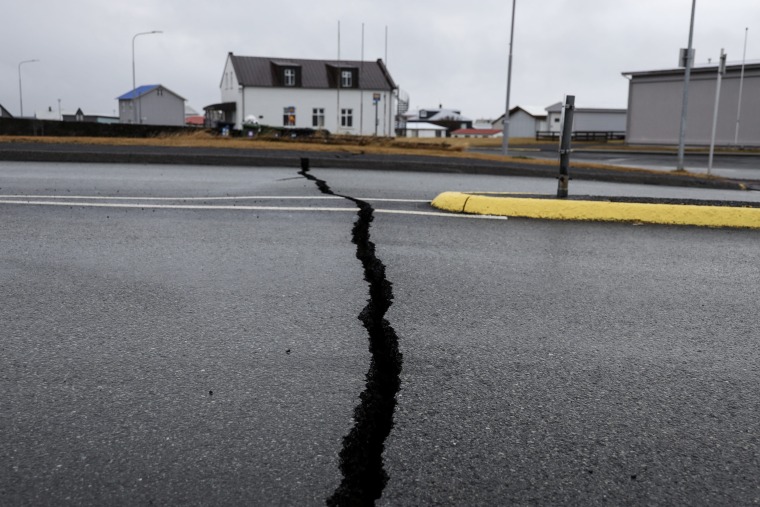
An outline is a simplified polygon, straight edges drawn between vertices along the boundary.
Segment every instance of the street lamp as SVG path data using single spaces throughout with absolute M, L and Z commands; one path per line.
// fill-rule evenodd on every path
M 509 120 L 510 98 L 512 71 L 512 52 L 514 32 L 515 13 L 516 5 L 516 0 L 513 0 L 512 7 L 512 11 L 509 48 L 508 65 L 508 73 L 506 97 L 506 105 L 503 126 L 502 149 L 502 155 L 508 155 L 509 133 Z
M 685 68 L 681 118 L 680 123 L 678 151 L 677 170 L 681 171 L 684 170 L 685 140 L 685 134 L 687 117 L 688 99 L 688 93 L 690 77 L 693 61 L 692 43 L 693 39 L 694 23 L 696 4 L 696 0 L 692 1 L 691 17 L 688 44 L 685 55 Z
M 134 35 L 132 39 L 132 68 L 133 94 L 135 94 L 136 87 L 135 70 L 135 39 L 139 36 L 144 35 L 155 34 L 159 34 L 163 33 L 162 31 L 155 30 L 147 32 L 141 32 Z M 140 115 L 142 112 L 138 112 L 137 108 L 133 108 L 136 115 Z M 140 118 L 140 124 L 142 121 L 141 116 Z M 133 98 L 133 105 L 134 103 L 134 96 Z M 139 103 L 139 97 L 138 99 L 138 105 Z
M 20 112 L 20 117 L 23 117 L 23 108 L 22 89 L 21 66 L 26 63 L 39 62 L 38 58 L 29 60 L 21 61 L 18 65 L 19 87 Z

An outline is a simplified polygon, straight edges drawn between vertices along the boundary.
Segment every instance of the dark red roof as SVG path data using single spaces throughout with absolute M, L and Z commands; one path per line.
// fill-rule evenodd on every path
M 502 129 L 483 129 L 468 128 L 464 129 L 459 129 L 452 132 L 452 135 L 456 134 L 465 135 L 484 135 L 488 136 L 497 134 L 503 132 Z

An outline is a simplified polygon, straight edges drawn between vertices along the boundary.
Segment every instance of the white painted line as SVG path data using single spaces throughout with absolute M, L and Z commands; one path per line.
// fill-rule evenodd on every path
M 453 215 L 458 215 L 463 218 L 467 217 L 472 218 L 477 218 L 495 220 L 507 219 L 510 217 L 503 216 L 481 215 L 472 215 L 452 213 L 442 212 L 409 211 L 401 210 L 397 210 L 375 209 L 374 212 L 379 213 L 394 214 L 409 215 L 432 216 L 436 216 L 453 218 Z
M 0 195 L 0 199 L 21 199 L 25 198 L 36 199 L 94 200 L 109 200 L 120 201 L 131 200 L 154 201 L 195 201 L 226 200 L 250 200 L 254 199 L 285 200 L 338 200 L 344 198 L 337 196 L 229 196 L 207 197 L 138 197 L 116 196 L 79 196 L 57 195 Z
M 76 200 L 103 200 L 126 201 L 132 200 L 151 201 L 213 201 L 217 200 L 221 201 L 226 200 L 342 200 L 346 198 L 339 196 L 228 196 L 206 197 L 138 197 L 116 196 L 85 196 L 53 195 L 0 195 L 0 199 L 53 199 Z M 359 200 L 381 202 L 422 203 L 429 203 L 430 199 L 405 199 L 383 198 L 373 198 L 358 198 Z
M 19 200 L 8 200 L 2 199 L 0 204 L 17 205 L 52 206 L 61 206 L 91 208 L 110 208 L 133 209 L 137 208 L 160 209 L 201 210 L 225 210 L 248 211 L 298 211 L 347 212 L 356 213 L 357 207 L 334 208 L 326 207 L 292 207 L 270 206 L 241 206 L 219 205 L 178 205 L 164 204 L 118 203 L 98 203 L 74 202 Z M 411 211 L 383 209 L 374 209 L 377 213 L 425 216 L 434 216 L 452 218 L 479 219 L 505 220 L 508 218 L 502 216 L 474 215 L 440 212 Z
M 34 201 L 30 200 L 24 201 L 0 200 L 0 204 L 10 204 L 52 206 L 87 207 L 112 208 L 134 208 L 167 209 L 204 210 L 234 210 L 249 211 L 266 210 L 289 211 L 333 211 L 356 212 L 356 207 L 336 208 L 302 207 L 247 206 L 217 205 L 181 205 L 138 203 L 98 203 L 76 202 L 38 201 Z

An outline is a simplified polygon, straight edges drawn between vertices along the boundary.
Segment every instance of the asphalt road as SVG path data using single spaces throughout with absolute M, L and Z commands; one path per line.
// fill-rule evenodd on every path
M 666 152 L 626 150 L 617 150 L 600 146 L 590 148 L 579 145 L 572 150 L 571 161 L 577 164 L 587 162 L 671 172 L 676 169 L 678 160 L 676 152 Z M 709 174 L 737 180 L 760 180 L 760 154 L 748 152 L 733 154 L 719 152 L 714 154 L 712 168 Z M 515 147 L 512 154 L 541 160 L 554 161 L 558 160 L 557 145 L 543 145 L 539 147 Z M 686 152 L 684 159 L 685 169 L 692 173 L 703 174 L 708 173 L 709 154 L 705 152 L 701 153 Z M 499 149 L 479 148 L 471 151 L 486 153 L 500 153 Z
M 377 320 L 397 341 L 400 386 L 389 409 L 394 425 L 382 440 L 382 477 L 368 479 L 367 489 L 380 486 L 378 505 L 639 504 L 737 505 L 760 502 L 760 381 L 757 315 L 760 280 L 757 231 L 471 218 L 436 213 L 426 202 L 443 190 L 552 192 L 557 182 L 531 178 L 319 169 L 222 168 L 183 166 L 5 163 L 0 168 L 0 292 L 2 409 L 0 413 L 0 504 L 181 504 L 324 505 L 344 484 L 345 441 L 378 390 L 364 383 L 368 371 L 386 369 L 361 319 L 368 301 L 380 304 L 383 294 L 371 294 L 359 250 L 362 240 L 390 288 L 391 306 Z M 571 192 L 741 200 L 756 200 L 757 193 L 571 181 Z M 371 221 L 356 214 L 358 201 L 371 205 Z M 370 238 L 356 238 L 363 221 Z

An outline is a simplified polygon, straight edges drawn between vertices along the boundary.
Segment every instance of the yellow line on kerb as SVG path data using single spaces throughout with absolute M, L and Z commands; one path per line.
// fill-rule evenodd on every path
M 583 221 L 615 221 L 659 224 L 746 228 L 760 229 L 760 208 L 731 207 L 685 204 L 634 203 L 530 198 L 505 196 L 499 197 L 458 192 L 443 192 L 432 201 L 432 205 L 438 209 L 460 213 L 558 220 Z

